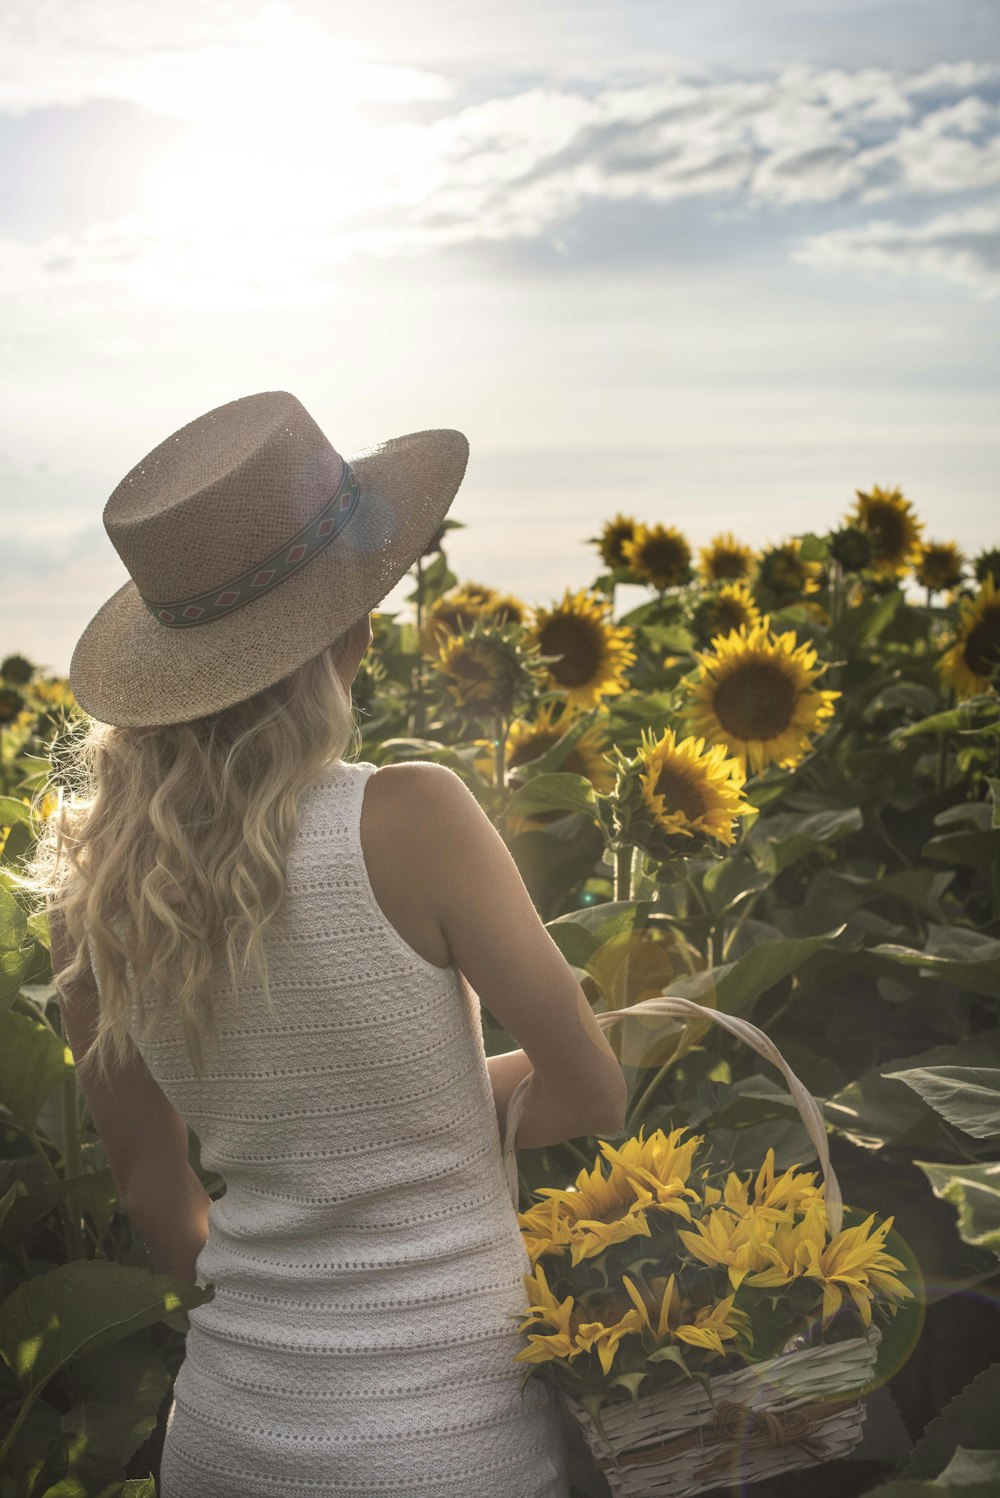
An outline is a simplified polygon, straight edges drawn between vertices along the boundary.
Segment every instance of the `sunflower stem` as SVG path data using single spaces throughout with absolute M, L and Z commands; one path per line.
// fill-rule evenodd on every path
M 506 745 L 506 725 L 503 715 L 498 713 L 494 720 L 495 779 L 496 786 L 501 789 L 505 787 L 506 781 L 505 749 Z
M 633 850 L 631 846 L 626 845 L 617 847 L 615 855 L 615 901 L 628 901 L 632 899 L 632 860 Z
M 425 582 L 423 568 L 423 557 L 418 557 L 416 563 L 416 604 L 417 630 L 419 635 L 423 625 Z

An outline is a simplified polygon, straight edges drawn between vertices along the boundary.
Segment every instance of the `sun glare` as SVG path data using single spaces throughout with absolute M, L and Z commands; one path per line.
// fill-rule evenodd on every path
M 329 268 L 348 253 L 367 215 L 392 202 L 406 201 L 426 167 L 425 127 L 394 116 L 391 107 L 443 97 L 448 87 L 435 76 L 366 60 L 353 48 L 309 27 L 283 9 L 264 18 L 268 34 L 245 45 L 212 48 L 160 62 L 142 81 L 148 106 L 190 121 L 196 127 L 182 146 L 160 156 L 141 184 L 135 208 L 164 254 L 138 268 L 132 280 L 145 294 L 193 305 L 302 304 L 324 299 L 330 292 Z M 328 268 L 317 280 L 312 273 L 319 265 Z

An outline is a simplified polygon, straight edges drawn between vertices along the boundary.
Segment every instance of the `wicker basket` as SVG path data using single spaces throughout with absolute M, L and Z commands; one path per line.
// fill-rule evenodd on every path
M 880 1335 L 873 1326 L 866 1336 L 810 1347 L 707 1379 L 707 1389 L 699 1382 L 654 1392 L 635 1400 L 608 1400 L 593 1417 L 579 1400 L 560 1388 L 559 1397 L 581 1427 L 594 1460 L 614 1494 L 627 1498 L 680 1498 L 734 1482 L 745 1484 L 842 1457 L 860 1442 L 865 1414 L 863 1395 L 872 1382 Z M 841 1191 L 830 1161 L 826 1129 L 819 1107 L 765 1033 L 745 1021 L 681 998 L 659 997 L 595 1016 L 604 1028 L 629 1015 L 710 1019 L 742 1040 L 781 1070 L 817 1153 L 826 1185 L 825 1196 L 831 1234 L 841 1230 L 843 1214 Z M 515 1138 L 525 1102 L 526 1076 L 515 1089 L 509 1102 L 503 1153 L 505 1170 L 515 1208 L 520 1205 Z

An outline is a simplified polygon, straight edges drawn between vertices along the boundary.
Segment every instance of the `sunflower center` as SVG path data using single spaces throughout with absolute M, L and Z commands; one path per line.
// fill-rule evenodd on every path
M 1000 607 L 985 612 L 984 616 L 970 631 L 964 645 L 964 658 L 970 670 L 982 677 L 989 678 L 1000 663 Z
M 905 548 L 906 540 L 903 517 L 895 507 L 890 505 L 872 505 L 869 510 L 867 526 L 874 543 L 874 549 L 878 557 L 889 560 L 895 559 L 901 556 Z
M 549 733 L 539 732 L 533 734 L 530 738 L 517 744 L 508 757 L 508 768 L 513 768 L 527 761 L 532 760 L 546 752 L 556 743 L 559 735 L 554 732 Z
M 778 667 L 765 661 L 741 666 L 718 684 L 715 690 L 713 704 L 716 716 L 726 732 L 741 740 L 767 740 L 778 736 L 787 729 L 791 721 L 797 697 L 796 684 Z
M 688 821 L 693 821 L 706 812 L 705 800 L 698 788 L 691 783 L 675 770 L 668 767 L 661 772 L 654 789 L 656 793 L 663 796 L 665 807 L 668 813 L 681 812 Z
M 562 656 L 562 659 L 549 663 L 549 668 L 559 684 L 569 687 L 584 685 L 592 679 L 600 663 L 602 637 L 592 623 L 578 615 L 561 614 L 552 618 L 541 629 L 539 639 L 541 654 Z
M 646 542 L 643 548 L 643 560 L 650 569 L 659 574 L 670 575 L 683 572 L 689 562 L 689 552 L 684 544 L 670 537 L 657 537 Z
M 595 1210 L 590 1214 L 591 1218 L 608 1224 L 617 1221 L 626 1216 L 635 1205 L 635 1197 L 624 1194 L 611 1200 L 601 1209 Z
M 748 570 L 746 558 L 742 553 L 725 549 L 717 549 L 713 554 L 710 561 L 710 571 L 715 580 L 736 579 L 743 579 L 747 574 Z

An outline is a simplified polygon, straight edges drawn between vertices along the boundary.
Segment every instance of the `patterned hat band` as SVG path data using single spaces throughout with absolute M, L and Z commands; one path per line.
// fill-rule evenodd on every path
M 240 576 L 195 597 L 171 603 L 155 602 L 141 595 L 143 602 L 158 622 L 170 628 L 184 628 L 202 624 L 227 615 L 270 590 L 289 577 L 327 546 L 344 526 L 356 509 L 361 493 L 360 483 L 347 461 L 339 488 L 313 520 L 279 549 Z

